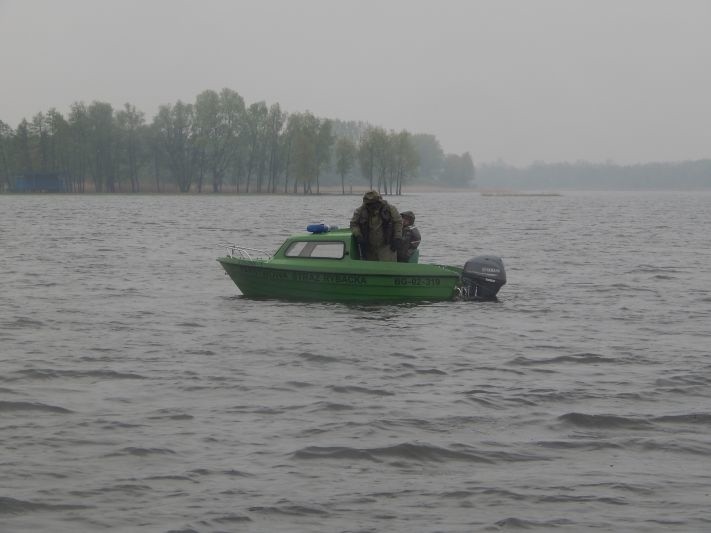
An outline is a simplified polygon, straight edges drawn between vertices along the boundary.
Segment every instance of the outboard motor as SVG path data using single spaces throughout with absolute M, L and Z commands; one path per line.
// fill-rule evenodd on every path
M 471 259 L 465 263 L 462 274 L 462 297 L 466 299 L 475 299 L 480 300 L 495 299 L 496 295 L 501 287 L 506 283 L 506 275 L 503 262 L 501 258 L 496 256 L 478 256 Z

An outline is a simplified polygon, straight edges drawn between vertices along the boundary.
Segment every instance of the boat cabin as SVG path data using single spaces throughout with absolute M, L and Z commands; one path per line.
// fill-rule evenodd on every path
M 355 239 L 350 229 L 343 229 L 326 232 L 296 235 L 287 239 L 274 255 L 274 259 L 283 258 L 294 258 L 329 259 L 340 260 L 344 259 L 357 260 L 361 259 Z

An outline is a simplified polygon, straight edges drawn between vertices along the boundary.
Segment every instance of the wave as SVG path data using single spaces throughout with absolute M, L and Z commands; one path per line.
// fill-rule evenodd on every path
M 327 447 L 311 446 L 298 450 L 292 454 L 295 459 L 332 459 L 365 460 L 376 462 L 381 462 L 392 459 L 423 463 L 432 462 L 462 461 L 467 462 L 493 464 L 499 462 L 516 462 L 546 459 L 544 457 L 525 454 L 517 454 L 499 451 L 487 452 L 480 451 L 466 445 L 457 445 L 447 448 L 425 444 L 402 443 L 393 446 L 362 449 L 347 447 Z
M 214 351 L 207 349 L 187 349 L 189 350 L 184 350 L 183 353 L 190 355 L 212 356 L 217 355 Z
M 379 396 L 392 396 L 396 394 L 390 391 L 379 389 L 373 389 L 365 387 L 357 386 L 330 386 L 329 388 L 335 392 L 342 393 L 358 393 Z
M 164 448 L 155 448 L 133 447 L 126 447 L 116 452 L 106 455 L 106 457 L 133 456 L 165 455 L 166 454 L 176 454 L 176 452 L 170 449 Z
M 581 427 L 603 429 L 648 429 L 654 426 L 649 420 L 642 418 L 636 418 L 613 415 L 595 415 L 573 412 L 559 416 L 557 419 L 565 423 Z
M 153 490 L 151 486 L 136 484 L 120 483 L 118 484 L 91 490 L 84 490 L 72 491 L 69 493 L 73 496 L 81 498 L 88 498 L 101 495 L 115 493 L 119 493 L 131 496 L 139 496 Z
M 666 387 L 675 387 L 681 385 L 711 385 L 711 378 L 704 377 L 703 375 L 693 374 L 689 374 L 687 375 L 679 375 L 657 379 L 655 383 L 657 386 Z
M 326 401 L 320 401 L 322 402 L 317 402 L 309 406 L 309 412 L 317 412 L 324 411 L 331 412 L 350 411 L 355 409 L 354 405 L 343 403 L 334 402 Z
M 311 446 L 298 450 L 292 454 L 295 459 L 337 459 L 360 460 L 369 460 L 375 462 L 380 462 L 379 459 L 367 451 L 349 447 L 328 447 Z
M 0 401 L 0 412 L 27 411 L 34 411 L 54 413 L 72 413 L 73 411 L 62 407 L 32 402 L 21 401 L 17 402 L 9 401 Z
M 577 503 L 598 502 L 613 505 L 628 505 L 628 501 L 623 498 L 618 498 L 606 496 L 579 495 L 561 494 L 554 494 L 556 495 L 551 495 L 539 497 L 537 500 L 542 503 Z
M 176 481 L 180 482 L 184 481 L 194 483 L 199 483 L 199 482 L 187 476 L 183 475 L 174 474 L 174 475 L 167 474 L 165 475 L 160 475 L 150 476 L 145 478 L 146 481 Z
M 161 409 L 157 415 L 147 417 L 151 420 L 174 420 L 178 421 L 189 420 L 193 420 L 194 416 L 187 413 L 180 412 L 176 412 L 171 409 Z
M 427 375 L 425 374 L 442 375 L 448 375 L 448 373 L 442 370 L 441 370 L 434 368 L 430 368 L 428 369 L 417 369 L 414 371 L 418 374 L 420 374 Z
M 254 474 L 238 470 L 233 469 L 227 470 L 213 470 L 201 468 L 189 470 L 186 474 L 198 476 L 223 475 L 233 477 L 254 477 Z
M 638 484 L 634 484 L 618 482 L 602 482 L 600 483 L 593 483 L 581 485 L 581 487 L 599 489 L 627 492 L 634 494 L 649 496 L 655 494 L 656 490 L 654 486 L 645 486 Z
M 659 416 L 652 419 L 653 421 L 661 423 L 673 423 L 686 424 L 711 425 L 711 413 L 688 413 L 690 414 L 670 415 Z
M 109 370 L 69 370 L 47 369 L 29 369 L 16 372 L 16 373 L 28 378 L 35 379 L 79 378 L 97 378 L 102 380 L 123 379 L 147 379 L 143 376 L 135 373 L 120 372 Z
M 427 432 L 448 433 L 455 429 L 468 428 L 481 423 L 488 423 L 492 420 L 488 417 L 478 416 L 445 416 L 443 417 L 434 419 L 422 418 L 383 418 L 374 420 L 361 425 L 388 430 L 406 428 L 416 429 L 419 432 Z
M 79 505 L 55 504 L 51 504 L 21 500 L 10 497 L 6 497 L 0 496 L 0 515 L 14 515 L 35 512 L 53 510 L 76 510 L 89 508 L 89 506 Z
M 3 323 L 3 328 L 10 329 L 33 328 L 37 328 L 47 325 L 43 322 L 25 317 L 18 317 L 13 321 L 7 321 Z
M 309 382 L 303 381 L 288 381 L 287 380 L 286 385 L 293 387 L 297 389 L 305 388 L 309 388 L 314 386 L 314 384 Z
M 258 513 L 269 514 L 276 514 L 296 516 L 308 516 L 313 515 L 326 516 L 331 514 L 323 508 L 296 504 L 286 504 L 288 505 L 272 506 L 254 506 L 249 508 L 249 511 Z
M 465 396 L 467 401 L 473 402 L 486 407 L 500 409 L 513 405 L 520 405 L 532 407 L 537 405 L 537 402 L 532 401 L 527 397 L 523 395 L 503 397 L 494 392 L 485 391 L 477 389 L 473 389 L 459 393 Z M 492 396 L 497 396 L 496 400 Z
M 101 419 L 96 419 L 93 423 L 100 425 L 102 429 L 109 430 L 120 430 L 144 427 L 144 424 L 136 424 L 113 420 Z
M 309 352 L 302 352 L 296 355 L 301 358 L 311 362 L 322 363 L 340 362 L 341 360 L 339 358 L 335 357 L 318 354 L 314 354 Z
M 706 442 L 694 442 L 687 439 L 677 440 L 646 438 L 642 439 L 638 438 L 634 438 L 621 443 L 624 448 L 644 452 L 662 452 L 667 453 L 697 455 L 704 457 L 711 453 L 711 446 Z
M 509 361 L 508 364 L 524 366 L 542 365 L 564 363 L 589 364 L 594 364 L 612 362 L 617 362 L 617 359 L 612 358 L 593 353 L 578 353 L 576 354 L 565 355 L 542 359 L 533 359 L 521 356 Z
M 673 415 L 634 417 L 604 414 L 588 414 L 573 412 L 559 416 L 558 420 L 563 423 L 587 429 L 607 430 L 661 430 L 660 426 L 669 425 L 681 426 L 675 429 L 676 432 L 683 431 L 688 434 L 705 433 L 711 425 L 711 414 L 705 413 L 692 413 Z M 636 438 L 623 442 L 609 443 L 582 442 L 578 441 L 572 442 L 561 441 L 541 442 L 540 446 L 547 447 L 597 449 L 615 447 L 635 448 L 644 451 L 652 451 L 656 450 L 700 455 L 709 454 L 711 450 L 706 442 L 678 442 L 668 439 Z
M 688 269 L 684 270 L 677 267 L 666 267 L 651 265 L 638 265 L 637 267 L 627 271 L 626 273 L 631 274 L 642 273 L 657 274 L 680 273 L 684 273 L 688 272 Z
M 607 441 L 595 440 L 573 440 L 569 441 L 559 440 L 554 441 L 537 441 L 535 445 L 545 449 L 562 450 L 574 450 L 593 451 L 615 449 L 620 449 L 625 447 L 620 444 Z
M 234 514 L 225 515 L 220 517 L 214 518 L 213 521 L 223 524 L 228 523 L 235 523 L 250 522 L 253 520 L 247 516 Z
M 496 522 L 495 525 L 497 529 L 520 529 L 543 528 L 553 528 L 565 526 L 570 526 L 576 523 L 566 519 L 555 519 L 547 521 L 540 521 L 526 520 L 514 517 L 510 517 Z

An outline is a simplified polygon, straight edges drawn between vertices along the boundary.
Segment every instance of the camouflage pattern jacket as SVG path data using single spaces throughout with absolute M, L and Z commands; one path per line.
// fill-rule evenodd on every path
M 353 233 L 356 237 L 362 237 L 368 247 L 379 247 L 390 244 L 396 238 L 401 238 L 403 226 L 401 217 L 397 209 L 384 200 L 380 200 L 380 206 L 375 210 L 370 213 L 365 204 L 360 206 L 356 209 L 350 222 L 350 226 Z

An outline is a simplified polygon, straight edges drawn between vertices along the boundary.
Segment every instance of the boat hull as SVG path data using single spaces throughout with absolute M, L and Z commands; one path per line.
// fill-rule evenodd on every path
M 426 264 L 371 262 L 359 261 L 356 268 L 352 263 L 327 262 L 323 265 L 315 265 L 313 261 L 308 262 L 271 260 L 255 261 L 226 256 L 217 259 L 245 297 L 305 300 L 371 302 L 376 301 L 424 301 L 453 300 L 457 295 L 460 282 L 460 271 L 454 267 Z

